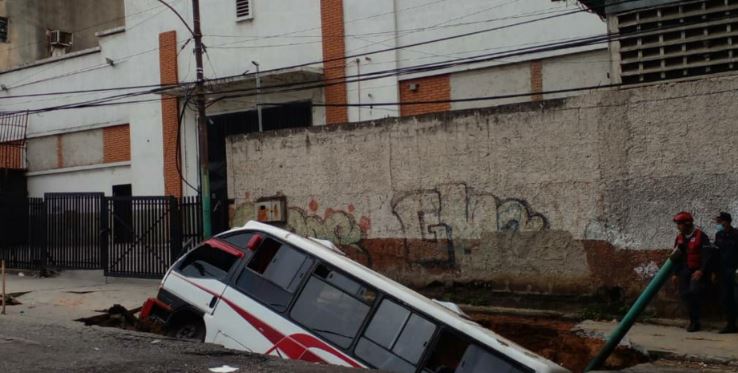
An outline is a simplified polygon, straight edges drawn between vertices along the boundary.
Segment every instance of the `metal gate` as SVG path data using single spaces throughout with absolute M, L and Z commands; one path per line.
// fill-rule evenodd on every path
M 201 206 L 199 197 L 106 197 L 100 193 L 84 193 L 80 194 L 54 193 L 45 195 L 45 199 L 17 197 L 13 199 L 0 197 L 0 259 L 6 260 L 8 266 L 13 268 L 38 269 L 47 267 L 65 269 L 103 269 L 106 276 L 153 278 L 161 277 L 172 263 L 182 254 L 202 241 Z
M 0 259 L 5 260 L 8 267 L 22 269 L 31 269 L 40 267 L 44 257 L 43 253 L 45 230 L 45 210 L 43 198 L 26 198 L 0 194 Z
M 101 193 L 51 193 L 45 195 L 46 219 L 46 238 L 45 250 L 42 250 L 42 263 L 55 268 L 78 269 L 101 269 L 101 263 L 100 241 L 101 235 L 101 209 L 105 204 L 105 196 Z
M 171 264 L 182 254 L 184 245 L 193 246 L 201 241 L 201 230 L 196 222 L 192 222 L 192 210 L 199 207 L 198 201 L 191 198 L 179 200 L 173 197 L 106 197 L 107 203 L 103 206 L 102 219 L 104 234 L 101 241 L 101 248 L 103 268 L 106 276 L 121 277 L 161 278 Z

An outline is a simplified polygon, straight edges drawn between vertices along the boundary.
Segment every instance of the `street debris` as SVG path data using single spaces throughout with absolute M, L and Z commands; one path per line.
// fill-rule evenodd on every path
M 220 367 L 209 368 L 209 371 L 216 373 L 231 373 L 239 370 L 240 369 L 236 367 L 232 367 L 228 365 L 224 365 Z
M 118 304 L 116 304 L 106 310 L 95 310 L 103 314 L 90 317 L 78 319 L 74 321 L 82 322 L 87 326 L 95 325 L 105 327 L 111 327 L 129 330 L 133 330 L 164 335 L 164 331 L 159 324 L 146 320 L 141 320 L 135 315 L 141 311 L 141 307 L 129 310 Z M 151 343 L 159 343 L 156 340 Z

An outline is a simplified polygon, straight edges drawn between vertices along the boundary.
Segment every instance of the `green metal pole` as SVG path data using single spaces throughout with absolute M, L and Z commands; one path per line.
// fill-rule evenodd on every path
M 638 317 L 669 278 L 673 268 L 673 262 L 670 257 L 665 263 L 633 305 L 616 328 L 609 336 L 605 345 L 595 358 L 589 364 L 585 370 L 585 372 L 597 369 L 601 367 L 633 325 Z
M 201 168 L 201 198 L 202 206 L 203 228 L 203 238 L 208 239 L 212 236 L 211 203 L 211 198 L 209 174 L 209 168 Z

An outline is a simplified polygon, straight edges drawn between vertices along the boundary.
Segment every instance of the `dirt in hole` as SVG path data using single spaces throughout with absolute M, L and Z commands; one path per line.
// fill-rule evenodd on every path
M 576 372 L 583 372 L 587 365 L 604 345 L 604 340 L 590 338 L 578 335 L 573 329 L 577 326 L 574 322 L 541 318 L 483 314 L 470 314 L 471 318 L 483 326 L 556 363 Z M 603 369 L 610 370 L 619 370 L 647 362 L 649 358 L 638 351 L 621 346 L 611 355 Z
M 469 317 L 481 325 L 550 360 L 575 372 L 583 372 L 586 366 L 605 344 L 603 340 L 578 335 L 574 329 L 576 325 L 575 322 L 546 318 L 515 316 L 481 313 L 470 313 Z M 136 315 L 141 308 L 129 310 L 119 305 L 115 305 L 109 309 L 100 311 L 101 315 L 75 320 L 86 324 L 119 328 L 159 334 L 165 334 L 161 324 L 139 319 Z M 602 369 L 609 370 L 618 370 L 623 369 L 650 361 L 648 357 L 638 351 L 620 346 L 610 357 Z
M 8 306 L 21 305 L 22 303 L 17 299 L 20 297 L 30 292 L 18 292 L 16 293 L 11 293 L 5 294 L 5 305 Z M 1 294 L 0 297 L 2 296 Z
M 102 314 L 85 318 L 76 319 L 75 321 L 81 322 L 88 326 L 93 325 L 145 332 L 165 335 L 162 325 L 148 320 L 141 320 L 135 315 L 140 312 L 141 307 L 129 310 L 117 304 L 108 309 L 96 311 Z

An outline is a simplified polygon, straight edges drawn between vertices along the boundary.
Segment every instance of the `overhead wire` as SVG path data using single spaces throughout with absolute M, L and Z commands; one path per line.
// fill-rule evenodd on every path
M 99 106 L 102 102 L 99 100 L 112 100 L 124 97 L 129 97 L 132 95 L 137 95 L 155 93 L 158 89 L 155 90 L 135 93 L 131 94 L 115 96 L 89 102 L 78 103 L 80 105 L 70 105 L 53 108 L 39 109 L 42 110 L 51 110 L 73 108 L 77 108 L 87 106 Z M 463 63 L 476 63 L 481 61 L 478 59 L 474 60 L 474 59 L 471 60 L 467 57 L 456 60 L 448 61 L 446 65 L 432 64 L 425 66 L 416 66 L 412 68 L 418 71 L 427 71 L 440 68 L 445 68 Z M 402 68 L 389 71 L 390 74 L 407 73 L 413 70 L 406 68 Z M 594 39 L 586 40 L 578 43 L 579 46 L 587 44 L 585 43 L 598 42 L 602 42 L 607 39 Z M 531 50 L 524 50 L 523 53 L 540 52 L 541 50 Z M 377 71 L 373 73 L 362 74 L 365 80 L 367 75 L 376 75 Z M 302 82 L 300 83 L 292 84 L 298 86 L 306 84 Z M 221 91 L 216 94 L 229 93 L 229 91 Z M 561 48 L 561 45 L 555 45 L 552 47 Z M 602 35 L 600 38 L 610 36 L 608 35 Z M 453 65 L 447 64 L 452 61 Z M 571 45 L 568 46 L 564 45 L 564 47 L 571 47 Z M 302 87 L 300 89 L 305 89 L 306 87 Z M 510 56 L 509 52 L 506 56 Z M 240 92 L 244 90 L 236 90 Z M 461 60 L 468 60 L 464 62 Z M 550 47 L 549 50 L 553 50 Z M 314 88 L 312 87 L 307 87 L 308 88 Z

